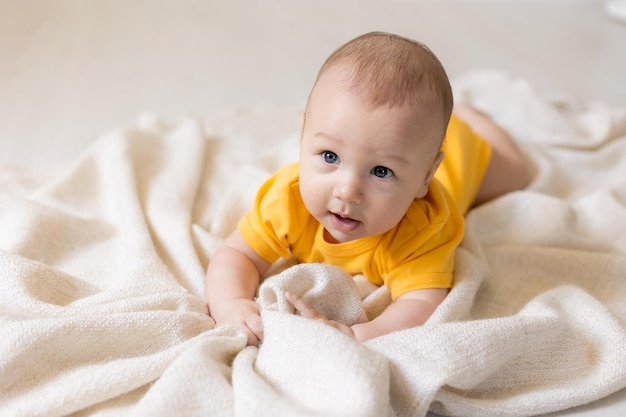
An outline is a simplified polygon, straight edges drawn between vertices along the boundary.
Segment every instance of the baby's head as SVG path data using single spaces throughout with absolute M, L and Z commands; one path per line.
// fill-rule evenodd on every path
M 450 85 L 444 69 L 432 52 L 420 43 L 397 36 L 384 33 L 370 33 L 359 37 L 342 46 L 330 56 L 321 68 L 307 104 L 302 135 L 300 162 L 300 191 L 306 206 L 313 216 L 325 226 L 327 240 L 343 242 L 386 232 L 401 220 L 414 199 L 424 197 L 442 156 L 440 150 L 452 109 L 453 101 Z
M 393 107 L 407 106 L 418 114 L 428 114 L 429 123 L 440 130 L 443 139 L 453 107 L 453 96 L 448 77 L 441 63 L 428 47 L 416 41 L 396 35 L 382 32 L 372 32 L 360 36 L 346 43 L 329 56 L 321 68 L 311 94 L 312 96 L 321 78 L 331 70 L 342 71 L 348 88 L 360 96 L 364 102 L 374 107 L 384 106 Z

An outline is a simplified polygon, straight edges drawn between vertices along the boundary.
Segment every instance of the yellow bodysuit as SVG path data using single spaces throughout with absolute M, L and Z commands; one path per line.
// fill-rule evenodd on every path
M 294 257 L 300 262 L 322 262 L 340 267 L 350 274 L 363 274 L 376 285 L 386 285 L 394 299 L 409 291 L 430 288 L 451 288 L 452 282 L 455 250 L 463 237 L 464 229 L 463 215 L 469 208 L 478 191 L 490 157 L 490 146 L 463 122 L 453 115 L 449 125 L 443 147 L 445 157 L 425 197 L 414 201 L 401 221 L 389 231 L 381 235 L 367 237 L 344 243 L 329 243 L 325 241 L 323 227 L 307 210 L 302 200 L 299 189 L 299 164 L 295 163 L 284 167 L 267 180 L 258 192 L 253 209 L 246 214 L 237 228 L 249 245 L 268 262 L 274 262 L 280 257 Z

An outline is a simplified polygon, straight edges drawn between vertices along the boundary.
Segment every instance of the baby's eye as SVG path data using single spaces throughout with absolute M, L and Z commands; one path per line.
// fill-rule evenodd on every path
M 331 164 L 335 164 L 339 162 L 339 158 L 337 154 L 331 151 L 322 151 L 322 156 L 325 162 Z
M 386 167 L 382 166 L 377 166 L 372 169 L 371 173 L 377 177 L 382 178 L 389 178 L 393 176 L 394 174 L 392 170 Z

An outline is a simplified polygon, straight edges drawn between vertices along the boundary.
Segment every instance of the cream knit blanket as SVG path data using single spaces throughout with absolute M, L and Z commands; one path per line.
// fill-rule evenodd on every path
M 292 315 L 283 299 L 284 290 L 298 292 L 331 317 L 348 322 L 376 314 L 390 301 L 386 290 L 373 288 L 363 277 L 350 278 L 337 269 L 321 265 L 284 265 L 259 289 L 266 337 L 260 348 L 245 346 L 245 337 L 233 328 L 215 328 L 201 297 L 203 276 L 213 251 L 249 205 L 257 187 L 274 169 L 297 158 L 298 134 L 278 135 L 278 123 L 288 118 L 297 131 L 298 112 L 267 109 L 223 114 L 203 121 L 185 120 L 168 124 L 154 117 L 143 117 L 137 126 L 107 133 L 71 166 L 47 176 L 6 168 L 0 170 L 0 416 L 310 416 L 425 416 L 429 409 L 441 414 L 469 416 L 523 416 L 563 409 L 601 398 L 626 387 L 626 109 L 537 94 L 526 82 L 484 72 L 455 81 L 457 100 L 470 101 L 496 118 L 520 141 L 536 175 L 528 190 L 511 194 L 469 212 L 466 237 L 457 252 L 454 289 L 426 325 L 359 344 L 321 323 Z

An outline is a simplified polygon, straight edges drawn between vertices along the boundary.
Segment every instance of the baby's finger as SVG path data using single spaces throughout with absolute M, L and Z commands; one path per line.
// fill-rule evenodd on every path
M 246 329 L 243 329 L 246 334 L 247 338 L 247 346 L 258 346 L 258 345 L 260 341 L 256 335 L 248 328 L 244 328 Z
M 309 305 L 300 297 L 290 292 L 286 292 L 285 297 L 294 307 L 298 311 L 302 317 L 313 319 L 319 319 L 323 318 L 313 307 Z
M 257 315 L 251 317 L 246 320 L 246 325 L 249 330 L 252 334 L 248 334 L 248 345 L 258 345 L 259 342 L 263 340 L 263 325 L 261 317 Z M 254 343 L 249 343 L 252 341 Z

